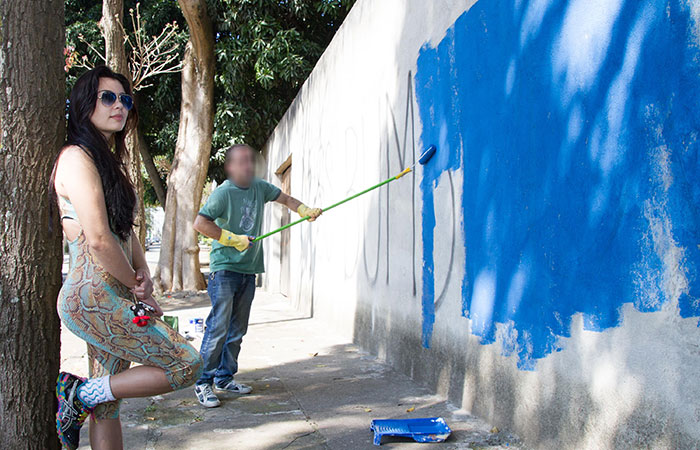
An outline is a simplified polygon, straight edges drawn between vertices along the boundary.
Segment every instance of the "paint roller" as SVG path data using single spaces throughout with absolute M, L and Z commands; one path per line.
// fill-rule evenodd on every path
M 397 175 L 392 177 L 342 200 L 327 207 L 323 208 L 324 213 L 332 209 L 389 183 L 400 178 L 409 173 L 419 164 L 423 165 L 427 164 L 436 152 L 436 145 L 431 145 L 419 156 L 418 160 Z M 257 237 L 252 242 L 256 242 L 266 238 L 305 221 L 311 217 L 306 216 L 272 231 Z

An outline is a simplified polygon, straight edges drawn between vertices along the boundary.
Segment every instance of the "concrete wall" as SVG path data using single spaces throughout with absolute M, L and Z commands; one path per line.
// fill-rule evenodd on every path
M 700 0 L 481 0 L 477 1 L 359 0 L 269 141 L 264 153 L 269 177 L 292 155 L 292 194 L 310 205 L 325 206 L 401 171 L 430 143 L 439 147 L 434 160 L 387 187 L 331 211 L 314 224 L 301 224 L 291 230 L 291 301 L 351 336 L 362 346 L 472 412 L 517 433 L 534 448 L 700 448 L 700 158 L 697 153 L 700 122 Z M 280 289 L 280 235 L 265 242 L 268 273 L 263 283 L 270 290 Z M 279 226 L 281 209 L 268 208 L 267 228 Z

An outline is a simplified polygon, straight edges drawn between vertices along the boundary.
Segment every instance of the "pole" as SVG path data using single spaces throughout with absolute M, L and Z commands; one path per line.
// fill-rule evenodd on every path
M 356 198 L 398 179 L 412 170 L 412 168 L 407 168 L 399 174 L 377 184 L 340 201 L 322 209 L 326 212 L 332 209 Z M 309 219 L 311 217 L 306 216 L 272 231 L 257 237 L 252 242 L 257 242 L 270 236 L 280 232 Z

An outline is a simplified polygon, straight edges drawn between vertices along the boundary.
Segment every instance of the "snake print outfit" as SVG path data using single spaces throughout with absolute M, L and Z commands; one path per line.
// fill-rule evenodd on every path
M 77 238 L 69 242 L 70 269 L 58 297 L 58 313 L 64 325 L 72 332 L 87 342 L 90 378 L 117 374 L 128 369 L 132 362 L 163 368 L 173 390 L 184 388 L 194 383 L 201 376 L 202 364 L 199 352 L 171 327 L 159 319 L 151 319 L 146 327 L 139 327 L 131 321 L 134 316 L 130 308 L 134 304 L 130 290 L 106 271 L 91 253 L 82 229 Z M 96 419 L 118 418 L 120 400 L 97 405 L 93 413 Z M 61 197 L 62 220 L 77 220 L 77 216 L 68 200 Z M 118 240 L 131 263 L 131 241 Z

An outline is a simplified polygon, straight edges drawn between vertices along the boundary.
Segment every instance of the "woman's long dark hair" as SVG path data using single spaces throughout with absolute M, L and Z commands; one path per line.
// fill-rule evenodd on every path
M 123 240 L 128 238 L 134 224 L 134 214 L 136 203 L 136 195 L 133 187 L 125 172 L 124 159 L 126 154 L 125 137 L 130 130 L 136 127 L 138 116 L 135 105 L 128 113 L 128 118 L 124 129 L 114 134 L 111 142 L 93 125 L 91 118 L 96 106 L 100 78 L 108 78 L 120 81 L 126 94 L 132 95 L 130 83 L 123 75 L 114 72 L 106 66 L 99 66 L 81 75 L 76 82 L 69 96 L 67 138 L 65 146 L 78 146 L 88 153 L 94 163 L 101 178 L 110 227 L 113 232 Z M 51 180 L 51 190 L 55 198 L 55 189 L 54 185 L 55 167 Z

